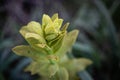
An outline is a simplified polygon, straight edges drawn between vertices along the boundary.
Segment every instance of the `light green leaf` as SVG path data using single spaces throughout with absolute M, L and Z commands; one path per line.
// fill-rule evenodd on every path
M 53 23 L 54 28 L 57 30 L 59 30 L 63 22 L 63 19 L 55 19 Z
M 42 20 L 42 28 L 45 29 L 45 28 L 48 24 L 52 24 L 52 20 L 51 19 L 48 15 L 44 14 Z
M 19 33 L 20 31 L 21 35 L 25 38 L 25 34 L 28 33 L 30 33 L 29 28 L 28 30 L 27 26 L 23 26 L 20 30 Z
M 30 32 L 28 33 L 34 33 L 38 34 L 43 37 L 43 33 L 41 27 L 41 26 L 38 22 L 32 21 L 30 23 L 29 22 L 27 26 L 23 26 L 20 30 L 21 35 L 22 33 L 23 38 L 26 34 L 26 33 Z
M 35 44 L 46 43 L 45 39 L 39 35 L 34 33 L 26 33 L 25 38 L 29 43 L 29 44 L 33 45 L 31 44 Z
M 60 67 L 55 76 L 54 77 L 55 80 L 69 80 L 69 76 L 68 72 L 64 67 Z
M 46 47 L 46 44 L 42 43 L 40 44 L 33 44 L 32 47 L 36 50 L 41 52 L 45 54 L 47 54 L 46 49 L 45 51 Z
M 40 76 L 49 78 L 55 75 L 58 70 L 59 69 L 57 64 L 49 64 L 49 61 L 48 61 L 34 62 L 34 61 L 29 65 L 28 66 L 25 70 L 26 71 L 31 71 L 32 76 L 34 74 L 39 74 Z
M 67 31 L 66 30 L 68 27 L 70 23 L 69 22 L 67 23 L 63 26 L 61 30 L 63 31 Z
M 49 71 L 50 69 L 51 64 L 49 63 L 43 63 L 41 66 L 41 62 L 39 65 L 38 63 L 39 69 L 39 73 L 37 73 L 44 77 L 50 78 L 51 74 L 50 76 L 51 71 Z
M 28 23 L 27 28 L 30 30 L 28 31 L 41 35 L 39 36 L 43 36 L 43 34 L 42 29 L 40 23 L 33 21 L 32 21 Z
M 23 45 L 19 45 L 21 46 L 17 46 L 12 49 L 12 51 L 18 55 L 23 56 L 29 57 L 33 59 L 34 60 L 38 61 L 43 60 L 45 60 L 45 54 L 41 53 L 43 52 L 37 51 L 31 47 L 29 46 Z
M 68 70 L 69 74 L 70 80 L 78 80 L 79 79 L 77 75 L 76 74 L 77 72 L 85 70 L 85 68 L 91 64 L 92 64 L 92 61 L 88 59 L 84 58 L 80 58 L 78 59 L 68 59 L 64 61 L 63 60 L 60 64 L 66 68 Z
M 59 50 L 62 45 L 65 34 L 63 33 L 64 34 L 60 34 L 59 39 L 57 39 L 53 41 L 52 40 L 51 47 L 54 53 Z
M 37 74 L 42 75 L 40 74 L 45 72 L 42 72 L 46 69 L 42 70 L 40 70 L 49 64 L 50 63 L 46 60 L 47 61 L 42 60 L 39 62 L 32 61 L 30 64 L 31 65 L 28 65 L 25 69 L 25 71 L 30 71 L 32 75 Z
M 75 59 L 74 62 L 76 64 L 75 67 L 76 71 L 80 71 L 85 70 L 86 67 L 92 64 L 92 61 L 90 59 L 84 58 L 78 58 L 80 59 Z
M 54 27 L 52 23 L 50 26 L 48 25 L 50 27 L 46 27 L 45 29 L 45 33 L 46 37 L 48 35 L 54 34 L 58 34 L 58 32 Z
M 36 62 L 32 62 L 23 70 L 27 72 L 30 71 L 32 75 L 37 74 L 39 72 L 38 68 L 39 70 L 39 66 L 35 66 L 38 64 Z
M 78 30 L 74 30 L 66 34 L 63 40 L 62 46 L 60 48 L 55 54 L 58 54 L 60 56 L 64 56 L 62 54 L 66 53 L 72 46 L 75 42 L 78 35 L 79 30 L 78 32 Z
M 60 49 L 61 46 L 65 35 L 65 32 L 63 32 L 60 34 L 54 39 L 48 42 L 48 44 L 52 49 L 54 53 L 59 49 Z
M 61 62 L 60 65 L 64 66 L 68 71 L 69 72 L 69 76 L 70 80 L 79 80 L 79 78 L 76 74 L 77 72 L 82 71 L 89 65 L 92 64 L 92 61 L 88 59 L 83 58 L 77 59 L 66 59 L 68 58 L 64 59 L 65 60 Z M 63 59 L 63 58 L 62 57 L 62 59 Z
M 60 34 L 54 39 L 48 42 L 48 44 L 50 47 L 54 45 L 54 43 L 55 45 L 57 41 L 65 36 L 65 33 L 62 33 Z
M 48 43 L 52 40 L 53 40 L 59 35 L 54 33 L 52 34 L 46 35 L 46 37 L 45 37 L 48 42 Z
M 59 69 L 57 64 L 53 64 L 48 67 L 48 73 L 49 71 L 50 78 L 56 74 L 56 73 Z
M 46 43 L 45 39 L 39 35 L 34 33 L 26 33 L 25 38 L 30 45 L 35 49 L 41 52 L 45 53 L 44 46 L 45 48 Z
M 64 63 L 62 63 L 64 66 L 65 67 L 71 72 L 74 74 L 75 73 L 79 71 L 85 70 L 86 67 L 92 64 L 92 61 L 88 59 L 84 58 L 80 58 L 78 59 L 73 59 L 69 60 Z M 71 74 L 71 73 L 70 72 L 70 74 Z
M 51 18 L 53 22 L 55 19 L 58 19 L 58 13 L 55 13 Z

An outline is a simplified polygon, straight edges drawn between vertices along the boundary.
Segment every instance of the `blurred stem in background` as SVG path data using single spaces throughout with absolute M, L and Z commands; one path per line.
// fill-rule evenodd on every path
M 115 13 L 119 6 L 120 2 L 119 0 L 114 0 L 114 1 L 110 9 L 109 8 L 109 13 L 110 11 L 111 16 Z
M 103 4 L 100 0 L 93 0 L 95 5 L 96 5 L 96 6 L 104 16 L 105 18 L 105 20 L 107 23 L 108 36 L 111 44 L 112 46 L 112 53 L 113 53 L 117 56 L 115 57 L 119 57 L 120 59 L 119 50 L 118 46 L 119 47 L 118 37 L 116 33 L 115 25 L 114 25 L 108 10 L 107 10 Z

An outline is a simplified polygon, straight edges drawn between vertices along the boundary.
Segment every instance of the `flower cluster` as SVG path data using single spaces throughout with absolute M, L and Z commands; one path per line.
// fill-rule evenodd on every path
M 87 59 L 82 58 L 80 59 L 72 59 L 72 60 L 67 57 L 66 53 L 69 51 L 76 40 L 77 36 L 79 31 L 78 30 L 74 30 L 70 32 L 66 32 L 68 31 L 66 30 L 69 24 L 70 23 L 66 23 L 62 28 L 63 19 L 58 18 L 58 14 L 55 14 L 50 18 L 48 15 L 44 14 L 42 20 L 42 26 L 40 23 L 33 21 L 32 21 L 25 26 L 23 26 L 20 30 L 21 35 L 24 37 L 29 44 L 30 45 L 24 45 L 16 46 L 16 47 L 12 49 L 17 55 L 24 56 L 32 58 L 33 61 L 31 63 L 25 70 L 27 71 L 31 71 L 32 74 L 40 74 L 40 75 L 45 78 L 43 79 L 47 78 L 51 78 L 53 76 L 57 76 L 53 78 L 55 78 L 58 80 L 62 77 L 62 80 L 68 80 L 69 76 L 69 72 L 74 71 L 72 75 L 76 75 L 74 74 L 79 70 L 84 70 L 84 69 L 87 65 L 91 64 L 91 61 Z

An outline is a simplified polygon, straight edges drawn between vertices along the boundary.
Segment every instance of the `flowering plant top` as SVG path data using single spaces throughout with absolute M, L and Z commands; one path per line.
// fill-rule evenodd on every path
M 33 21 L 29 22 L 26 26 L 23 26 L 20 30 L 21 35 L 22 35 L 29 44 L 30 45 L 21 45 L 17 46 L 12 49 L 17 55 L 24 56 L 32 58 L 33 61 L 31 63 L 25 70 L 27 71 L 31 71 L 32 74 L 38 74 L 42 76 L 44 77 L 42 78 L 50 78 L 53 76 L 57 75 L 56 78 L 56 80 L 59 80 L 61 76 L 62 77 L 61 80 L 68 80 L 69 76 L 69 72 L 72 72 L 75 76 L 75 73 L 79 70 L 84 70 L 84 69 L 87 65 L 91 64 L 91 61 L 87 59 L 83 58 L 79 59 L 72 59 L 72 60 L 67 57 L 67 52 L 69 51 L 76 40 L 79 31 L 77 30 L 72 30 L 71 32 L 67 32 L 67 30 L 66 30 L 69 24 L 70 23 L 66 23 L 62 28 L 63 19 L 60 19 L 58 16 L 58 14 L 55 14 L 50 18 L 48 15 L 44 14 L 42 20 L 42 24 L 38 23 L 40 22 Z M 73 77 L 74 79 L 74 76 L 70 76 Z M 69 68 L 68 66 L 69 64 Z

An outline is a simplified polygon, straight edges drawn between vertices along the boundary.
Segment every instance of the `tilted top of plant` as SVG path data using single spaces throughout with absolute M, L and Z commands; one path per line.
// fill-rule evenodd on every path
M 84 70 L 86 66 L 91 64 L 92 62 L 88 59 L 83 58 L 77 59 L 68 59 L 70 58 L 66 55 L 68 51 L 69 51 L 76 40 L 79 31 L 77 30 L 72 30 L 71 32 L 67 32 L 67 30 L 66 30 L 69 24 L 70 23 L 66 23 L 62 28 L 63 19 L 58 18 L 58 14 L 55 14 L 50 18 L 48 15 L 44 14 L 42 20 L 42 24 L 38 23 L 39 22 L 33 21 L 29 22 L 26 26 L 23 26 L 20 30 L 21 35 L 24 37 L 29 44 L 30 45 L 24 45 L 16 46 L 16 47 L 12 49 L 17 55 L 24 56 L 32 58 L 33 61 L 31 63 L 25 70 L 27 71 L 31 71 L 32 74 L 38 74 L 42 76 L 43 78 L 43 80 L 48 80 L 48 79 L 53 77 L 54 75 L 54 79 L 59 80 L 69 80 L 69 77 L 71 80 L 75 80 L 75 78 L 77 78 L 75 74 L 76 74 L 76 72 L 80 70 Z M 71 72 L 72 70 L 72 74 Z

